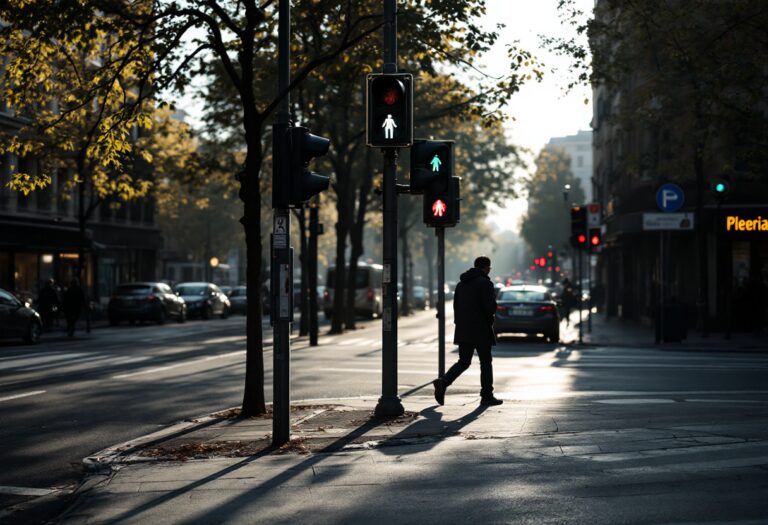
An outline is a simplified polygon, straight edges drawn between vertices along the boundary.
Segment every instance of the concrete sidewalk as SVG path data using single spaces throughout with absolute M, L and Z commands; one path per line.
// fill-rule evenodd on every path
M 647 326 L 635 321 L 629 321 L 614 317 L 610 318 L 603 314 L 592 314 L 592 332 L 587 332 L 587 321 L 585 316 L 583 339 L 584 343 L 605 346 L 621 346 L 644 347 L 654 346 L 674 350 L 751 351 L 768 351 L 768 332 L 733 332 L 730 339 L 726 339 L 723 333 L 712 333 L 707 337 L 702 336 L 700 332 L 693 329 L 688 329 L 687 338 L 681 342 L 665 342 L 659 345 L 655 345 L 655 331 L 654 326 Z
M 112 523 L 191 524 L 232 523 L 587 523 L 592 524 L 713 522 L 739 518 L 739 524 L 763 523 L 768 514 L 768 502 L 758 496 L 766 480 L 765 410 L 756 405 L 753 410 L 760 419 L 729 421 L 726 438 L 712 426 L 725 423 L 722 415 L 698 411 L 701 404 L 642 405 L 596 404 L 586 399 L 532 401 L 507 397 L 504 406 L 480 407 L 478 397 L 449 391 L 444 406 L 437 406 L 427 385 L 418 395 L 402 399 L 407 412 L 398 418 L 380 419 L 373 417 L 376 397 L 293 402 L 291 443 L 277 450 L 270 447 L 271 419 L 267 418 L 237 419 L 234 409 L 198 419 L 107 450 L 85 460 L 92 474 L 79 490 L 74 504 L 57 522 L 69 525 Z M 693 410 L 692 419 L 679 411 Z M 740 447 L 735 456 L 730 446 Z

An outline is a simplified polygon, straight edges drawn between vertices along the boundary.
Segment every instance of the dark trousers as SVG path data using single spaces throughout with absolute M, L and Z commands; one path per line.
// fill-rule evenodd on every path
M 447 386 L 451 384 L 470 366 L 475 349 L 476 349 L 480 360 L 481 376 L 481 397 L 491 397 L 493 392 L 493 374 L 491 348 L 490 344 L 486 345 L 474 345 L 470 343 L 459 343 L 459 359 L 446 373 L 443 378 Z
M 75 331 L 76 324 L 79 318 L 79 314 L 75 315 L 71 314 L 67 314 L 66 317 L 67 328 L 67 332 L 68 336 L 73 336 Z

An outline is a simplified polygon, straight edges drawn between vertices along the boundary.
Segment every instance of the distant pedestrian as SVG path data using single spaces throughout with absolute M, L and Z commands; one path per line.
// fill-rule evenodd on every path
M 503 401 L 493 397 L 493 374 L 491 348 L 496 342 L 493 326 L 497 304 L 495 287 L 489 277 L 491 262 L 488 257 L 481 256 L 474 260 L 474 267 L 463 273 L 455 290 L 453 307 L 455 328 L 454 343 L 459 345 L 459 359 L 447 372 L 444 376 L 433 381 L 435 399 L 440 405 L 444 405 L 444 397 L 446 390 L 470 365 L 475 349 L 480 360 L 481 376 L 481 404 L 485 406 L 501 405 Z
M 67 325 L 67 333 L 70 337 L 74 336 L 75 328 L 77 322 L 81 314 L 83 308 L 87 307 L 85 295 L 77 278 L 73 278 L 63 296 L 62 305 Z
M 566 321 L 566 325 L 569 326 L 571 312 L 576 304 L 576 295 L 572 284 L 567 277 L 563 281 L 563 287 L 560 298 L 561 302 L 562 314 Z
M 55 286 L 55 282 L 53 278 L 49 278 L 44 286 L 40 291 L 37 302 L 40 315 L 42 317 L 43 327 L 46 330 L 50 330 L 52 324 L 56 314 L 60 306 L 60 302 L 58 292 Z

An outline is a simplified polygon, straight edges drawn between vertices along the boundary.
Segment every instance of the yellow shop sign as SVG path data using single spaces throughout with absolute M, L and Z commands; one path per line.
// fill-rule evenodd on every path
M 742 218 L 737 215 L 727 215 L 725 218 L 725 223 L 726 231 L 731 232 L 750 232 L 755 231 L 768 233 L 768 218 L 764 218 L 760 216 L 749 218 Z

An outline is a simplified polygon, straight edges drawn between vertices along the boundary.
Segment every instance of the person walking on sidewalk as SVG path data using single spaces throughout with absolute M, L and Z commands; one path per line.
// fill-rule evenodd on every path
M 501 405 L 503 401 L 493 397 L 493 377 L 491 347 L 496 344 L 496 338 L 492 327 L 496 311 L 495 288 L 489 277 L 491 262 L 488 257 L 480 256 L 475 259 L 474 267 L 463 273 L 455 290 L 453 307 L 455 328 L 454 343 L 459 345 L 459 360 L 441 377 L 433 381 L 435 400 L 443 406 L 446 389 L 470 366 L 475 349 L 480 361 L 481 375 L 481 404 L 485 406 Z
M 87 306 L 85 295 L 77 278 L 73 278 L 63 297 L 62 305 L 66 320 L 67 326 L 67 333 L 69 337 L 74 336 L 75 328 L 77 322 L 81 314 L 82 309 Z

